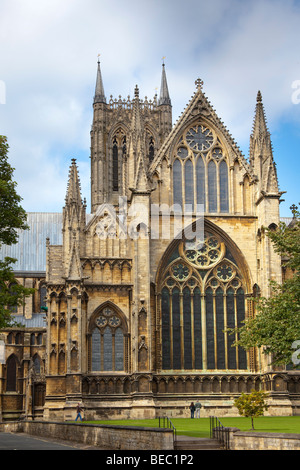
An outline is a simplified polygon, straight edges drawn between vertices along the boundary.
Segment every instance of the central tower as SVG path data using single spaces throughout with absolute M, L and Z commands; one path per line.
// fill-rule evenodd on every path
M 105 96 L 100 64 L 98 60 L 96 85 L 93 106 L 93 120 L 91 132 L 91 210 L 94 214 L 98 206 L 105 203 L 117 204 L 119 196 L 130 196 L 129 184 L 131 179 L 136 177 L 132 172 L 137 162 L 136 148 L 131 148 L 134 162 L 130 163 L 129 153 L 131 144 L 135 143 L 138 132 L 140 142 L 145 152 L 145 160 L 147 169 L 161 145 L 170 132 L 172 125 L 172 108 L 168 90 L 165 68 L 163 63 L 161 82 L 160 99 L 155 95 L 152 101 L 147 98 L 140 100 L 138 87 L 135 88 L 135 95 L 132 100 L 129 95 L 126 99 L 112 97 L 107 101 Z M 139 113 L 139 129 L 137 129 L 136 113 Z

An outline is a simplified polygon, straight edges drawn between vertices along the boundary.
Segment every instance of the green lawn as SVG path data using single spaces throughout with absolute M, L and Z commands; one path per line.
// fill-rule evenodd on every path
M 291 433 L 296 433 L 300 434 L 300 416 L 291 416 L 287 417 L 260 417 L 254 419 L 254 423 L 255 431 L 268 432 Z M 186 435 L 196 437 L 209 437 L 210 425 L 209 418 L 192 419 L 188 418 L 172 418 L 171 420 L 176 429 L 178 435 Z M 116 420 L 94 421 L 88 421 L 92 424 L 101 424 L 118 425 L 133 426 L 154 427 L 158 427 L 158 419 L 149 419 L 147 420 Z M 247 431 L 251 430 L 251 419 L 242 417 L 229 417 L 225 418 L 221 418 L 221 423 L 226 427 L 236 427 L 243 431 Z

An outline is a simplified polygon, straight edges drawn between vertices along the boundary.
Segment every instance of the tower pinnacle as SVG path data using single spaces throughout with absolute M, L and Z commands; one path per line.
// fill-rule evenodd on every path
M 101 71 L 100 67 L 100 63 L 99 56 L 98 57 L 98 61 L 97 76 L 96 83 L 94 100 L 94 104 L 97 103 L 106 103 L 106 99 L 105 97 L 103 84 Z
M 170 100 L 168 88 L 166 74 L 165 70 L 164 57 L 163 59 L 162 70 L 161 83 L 160 96 L 158 105 L 167 105 L 171 106 L 171 100 Z
M 70 167 L 69 174 L 69 178 L 66 197 L 66 204 L 77 203 L 75 204 L 82 205 L 81 192 L 79 177 L 76 163 L 76 159 L 73 158 Z

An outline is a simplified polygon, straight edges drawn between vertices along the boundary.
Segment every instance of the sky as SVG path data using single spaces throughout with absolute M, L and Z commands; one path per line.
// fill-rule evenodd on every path
M 96 80 L 97 62 L 99 53 L 106 99 L 133 96 L 135 85 L 139 85 L 140 97 L 153 98 L 160 87 L 162 56 L 165 61 L 169 91 L 172 102 L 174 124 L 195 92 L 195 81 L 199 76 L 204 82 L 203 90 L 245 156 L 249 158 L 249 139 L 252 129 L 257 91 L 261 90 L 268 126 L 271 136 L 281 192 L 287 191 L 280 206 L 281 217 L 289 217 L 291 213 L 289 207 L 300 202 L 299 182 L 300 128 L 300 0 L 167 0 L 0 0 L 0 133 L 7 136 L 10 148 L 9 161 L 15 169 L 14 176 L 18 184 L 17 189 L 23 199 L 22 205 L 27 212 L 61 212 L 64 203 L 69 168 L 72 158 L 76 158 L 79 170 L 82 192 L 90 209 L 90 133 L 93 111 L 92 106 Z

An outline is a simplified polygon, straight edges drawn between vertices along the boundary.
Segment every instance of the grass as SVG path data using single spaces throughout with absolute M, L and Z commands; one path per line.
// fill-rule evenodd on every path
M 287 417 L 260 417 L 254 419 L 254 423 L 255 431 L 262 432 L 295 433 L 300 434 L 300 416 L 289 416 Z M 209 437 L 210 427 L 209 418 L 192 419 L 188 418 L 171 418 L 171 420 L 176 429 L 178 435 L 185 435 L 195 437 Z M 96 424 L 104 424 L 129 426 L 158 427 L 158 419 L 148 419 L 146 420 L 112 420 L 90 421 L 87 423 Z M 242 431 L 251 431 L 251 419 L 242 417 L 226 417 L 220 419 L 224 427 L 234 427 L 238 428 Z

